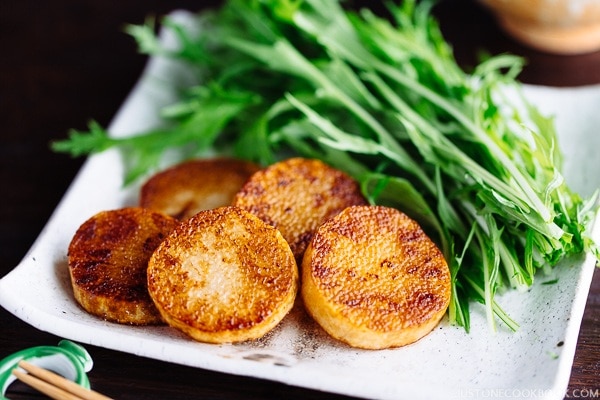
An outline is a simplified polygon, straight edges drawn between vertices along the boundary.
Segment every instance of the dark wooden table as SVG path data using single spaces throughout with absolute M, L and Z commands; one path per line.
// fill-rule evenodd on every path
M 84 129 L 91 118 L 103 125 L 108 124 L 137 79 L 146 61 L 145 57 L 138 55 L 133 41 L 121 31 L 125 23 L 141 23 L 147 15 L 162 15 L 176 8 L 194 10 L 211 4 L 207 1 L 185 0 L 130 0 L 118 2 L 95 0 L 55 0 L 51 2 L 28 0 L 4 0 L 0 6 L 0 140 L 1 205 L 0 210 L 0 278 L 17 265 L 41 230 L 84 160 L 50 153 L 48 145 L 51 140 L 64 137 L 70 128 Z M 120 399 L 195 399 L 218 398 L 237 399 L 292 398 L 333 399 L 342 397 L 255 379 L 234 376 L 165 363 L 86 345 L 95 362 L 90 378 L 95 389 Z M 435 9 L 446 36 L 453 45 L 458 59 L 465 66 L 473 65 L 478 51 L 484 49 L 491 53 L 508 52 L 524 55 L 529 61 L 521 77 L 524 82 L 560 86 L 572 86 L 600 83 L 600 52 L 580 56 L 564 57 L 538 53 L 523 47 L 503 35 L 488 15 L 471 2 L 446 0 Z M 567 395 L 571 397 L 598 397 L 600 384 L 600 271 L 596 271 L 583 320 Z M 0 308 L 0 358 L 26 347 L 57 343 L 59 338 L 34 328 Z M 10 392 L 13 399 L 43 398 L 16 383 Z

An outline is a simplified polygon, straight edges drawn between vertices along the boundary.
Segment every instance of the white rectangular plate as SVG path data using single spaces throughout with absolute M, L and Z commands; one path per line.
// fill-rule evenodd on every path
M 272 332 L 259 341 L 232 345 L 215 345 L 198 343 L 168 327 L 134 327 L 105 322 L 82 311 L 73 299 L 68 274 L 66 252 L 72 236 L 80 224 L 98 211 L 132 205 L 137 201 L 137 187 L 122 189 L 123 163 L 118 151 L 109 151 L 89 158 L 29 252 L 15 269 L 0 281 L 0 304 L 13 314 L 37 328 L 71 340 L 175 363 L 228 373 L 268 379 L 302 387 L 368 398 L 395 399 L 526 397 L 561 399 L 566 391 L 572 365 L 579 329 L 595 263 L 590 255 L 566 263 L 553 271 L 557 275 L 540 277 L 528 293 L 511 292 L 499 297 L 500 304 L 521 326 L 515 334 L 500 326 L 496 333 L 490 332 L 483 311 L 476 305 L 472 305 L 472 332 L 468 333 L 443 321 L 433 332 L 416 343 L 399 349 L 375 351 L 353 349 L 331 339 L 298 307 Z M 545 114 L 554 114 L 565 158 L 565 174 L 572 187 L 585 196 L 600 186 L 600 160 L 595 153 L 600 146 L 600 137 L 594 128 L 600 125 L 600 86 L 580 88 L 526 87 L 526 94 Z M 164 82 L 184 76 L 177 64 L 159 59 L 152 59 L 139 82 L 109 128 L 116 135 L 138 132 L 158 124 L 157 110 L 174 99 L 173 85 Z M 184 13 L 173 13 L 175 18 L 188 22 L 190 16 Z M 545 281 L 557 279 L 557 284 L 541 285 Z

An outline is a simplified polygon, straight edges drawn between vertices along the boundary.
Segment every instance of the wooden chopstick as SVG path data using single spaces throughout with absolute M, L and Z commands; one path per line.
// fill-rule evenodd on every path
M 17 369 L 11 371 L 19 380 L 56 400 L 112 400 L 109 398 L 99 393 L 85 388 L 61 376 L 42 368 L 22 360 L 17 365 L 29 373 L 25 373 Z

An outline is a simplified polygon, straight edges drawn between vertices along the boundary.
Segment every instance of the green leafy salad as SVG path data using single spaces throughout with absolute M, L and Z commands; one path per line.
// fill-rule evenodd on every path
M 538 271 L 551 269 L 565 258 L 597 250 L 589 233 L 596 211 L 596 194 L 585 200 L 568 188 L 561 174 L 561 155 L 553 123 L 523 97 L 517 78 L 524 60 L 510 55 L 490 56 L 468 73 L 460 69 L 431 12 L 433 2 L 388 2 L 386 15 L 378 15 L 369 9 L 353 10 L 336 0 L 226 0 L 220 8 L 198 13 L 196 30 L 164 18 L 161 28 L 172 30 L 179 42 L 175 49 L 162 46 L 152 22 L 127 28 L 145 54 L 184 60 L 197 76 L 197 84 L 184 90 L 179 101 L 162 110 L 165 124 L 156 130 L 121 138 L 110 137 L 104 128 L 92 122 L 87 132 L 72 131 L 68 139 L 53 143 L 53 150 L 82 156 L 114 147 L 126 149 L 130 165 L 124 182 L 132 183 L 156 169 L 168 149 L 179 149 L 183 157 L 199 156 L 210 150 L 267 165 L 291 155 L 318 158 L 356 178 L 371 203 L 395 207 L 415 218 L 440 246 L 451 269 L 452 297 L 448 312 L 450 322 L 470 329 L 469 306 L 482 303 L 492 330 L 498 320 L 515 331 L 518 326 L 495 300 L 497 292 L 530 288 Z

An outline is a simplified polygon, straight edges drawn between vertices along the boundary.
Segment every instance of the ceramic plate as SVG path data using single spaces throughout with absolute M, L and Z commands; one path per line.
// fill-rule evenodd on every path
M 498 298 L 499 303 L 521 326 L 515 334 L 500 326 L 494 334 L 488 327 L 483 310 L 476 305 L 472 306 L 472 331 L 468 333 L 443 321 L 433 332 L 414 344 L 399 349 L 372 351 L 353 349 L 331 339 L 297 306 L 274 331 L 260 340 L 243 344 L 217 345 L 198 343 L 168 327 L 132 327 L 106 322 L 89 315 L 77 306 L 72 296 L 67 268 L 66 250 L 72 236 L 80 224 L 98 211 L 132 205 L 137 201 L 137 186 L 122 190 L 123 162 L 118 151 L 108 151 L 88 159 L 29 252 L 15 269 L 0 281 L 0 304 L 16 316 L 37 328 L 75 341 L 175 363 L 221 372 L 262 378 L 308 388 L 368 398 L 395 399 L 526 397 L 561 399 L 566 391 L 582 317 L 596 260 L 589 256 L 566 262 L 554 271 L 556 275 L 540 277 L 528 293 L 510 292 Z M 546 113 L 554 114 L 565 156 L 565 174 L 572 187 L 588 196 L 600 183 L 600 160 L 594 153 L 600 146 L 600 137 L 593 128 L 600 125 L 600 86 L 571 89 L 526 87 L 526 95 Z M 109 127 L 114 136 L 137 132 L 158 124 L 157 110 L 174 99 L 174 85 L 168 82 L 174 75 L 181 79 L 186 76 L 177 64 L 153 58 L 136 86 Z M 189 15 L 175 12 L 174 17 L 189 21 Z M 549 285 L 542 283 L 556 279 L 558 283 Z

